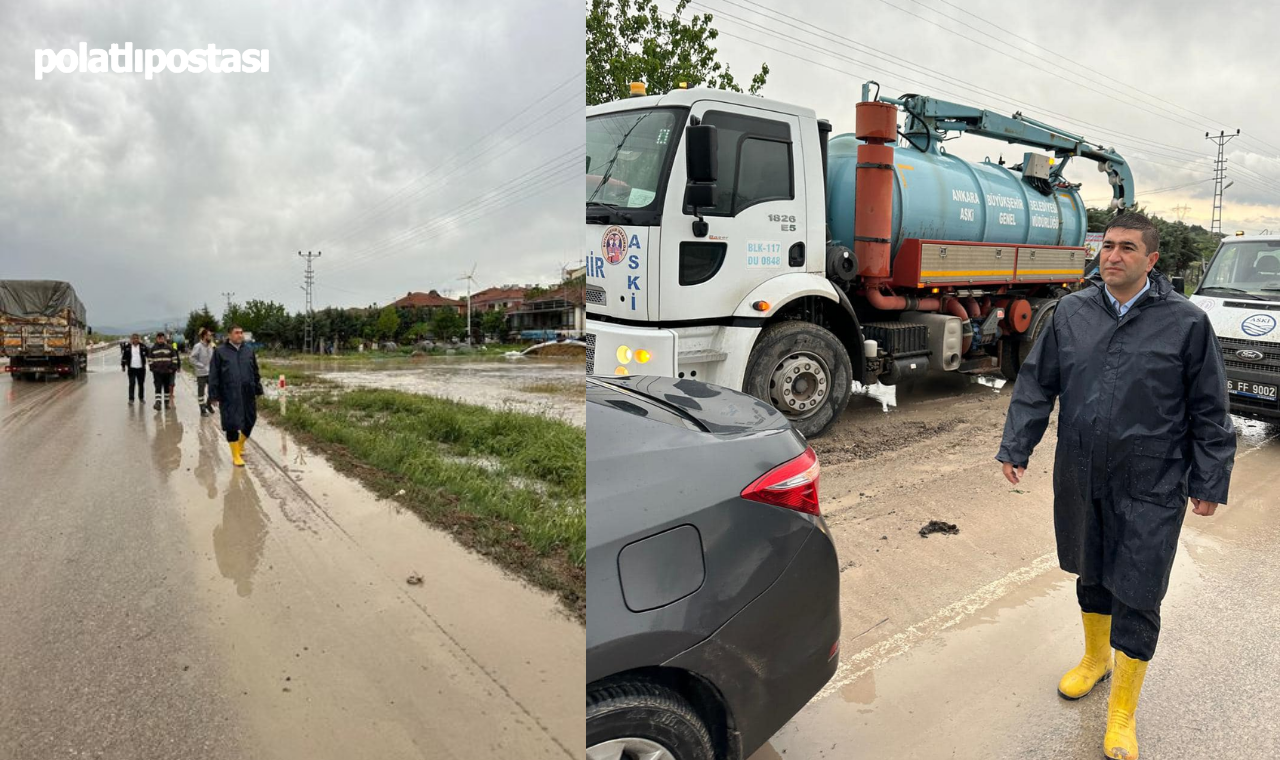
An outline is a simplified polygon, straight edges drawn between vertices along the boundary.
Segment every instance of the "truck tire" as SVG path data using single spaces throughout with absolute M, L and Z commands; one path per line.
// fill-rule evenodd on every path
M 586 720 L 586 757 L 590 760 L 597 758 L 662 757 L 677 760 L 715 760 L 714 746 L 708 729 L 694 708 L 676 690 L 642 679 L 631 679 L 590 687 L 587 693 Z
M 1055 300 L 1044 305 L 1034 314 L 1030 328 L 1027 335 L 1017 340 L 1005 339 L 1001 341 L 1001 373 L 1009 382 L 1015 382 L 1022 364 L 1027 358 L 1046 325 L 1050 324 L 1058 302 Z
M 807 438 L 818 438 L 836 422 L 852 396 L 852 364 L 844 346 L 830 331 L 818 325 L 801 321 L 786 321 L 769 326 L 762 331 L 748 361 L 744 383 L 744 391 L 771 404 L 785 415 L 796 429 Z

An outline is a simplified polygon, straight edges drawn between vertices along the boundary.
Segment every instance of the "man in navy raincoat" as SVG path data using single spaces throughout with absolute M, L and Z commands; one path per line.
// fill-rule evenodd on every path
M 1006 479 L 1017 485 L 1045 429 L 1056 398 L 1059 402 L 1057 446 L 1053 477 L 1055 530 L 1060 567 L 1076 576 L 1085 634 L 1085 656 L 1058 684 L 1061 697 L 1078 700 L 1114 672 L 1103 748 L 1108 758 L 1138 758 L 1134 715 L 1147 665 L 1153 655 L 1160 628 L 1159 608 L 1167 588 L 1188 497 L 1197 515 L 1210 516 L 1226 499 L 1237 442 L 1228 407 L 1225 369 L 1220 348 L 1206 314 L 1173 289 L 1166 277 L 1152 269 L 1159 257 L 1159 233 L 1147 218 L 1126 212 L 1108 225 L 1092 285 L 1059 301 L 1018 375 L 999 452 Z
M 208 393 L 209 403 L 220 407 L 220 421 L 230 447 L 234 466 L 244 466 L 243 450 L 256 422 L 256 396 L 264 395 L 254 349 L 244 343 L 244 330 L 238 326 L 233 326 L 226 341 L 215 349 L 209 366 Z

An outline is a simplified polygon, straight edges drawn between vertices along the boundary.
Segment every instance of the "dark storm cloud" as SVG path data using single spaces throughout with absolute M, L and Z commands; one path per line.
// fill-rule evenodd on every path
M 2 5 L 0 14 L 0 276 L 70 279 L 101 324 L 180 315 L 230 289 L 243 298 L 270 298 L 299 308 L 302 264 L 295 251 L 325 247 L 317 271 L 317 304 L 357 305 L 388 301 L 411 289 L 460 289 L 459 276 L 476 264 L 479 285 L 550 280 L 559 264 L 578 258 L 580 202 L 574 180 L 529 187 L 481 215 L 459 204 L 582 145 L 581 15 L 577 6 L 556 0 L 500 0 L 488 3 L 274 3 L 168 4 L 135 2 Z M 135 74 L 49 74 L 37 82 L 33 73 L 35 48 L 76 48 L 82 42 L 95 49 L 131 42 L 137 47 L 190 50 L 207 47 L 271 50 L 269 74 L 158 74 L 152 81 Z M 576 72 L 576 78 L 490 138 L 469 145 Z M 395 245 L 381 242 L 420 225 L 433 225 L 419 239 Z M 402 202 L 378 206 L 380 201 L 440 166 L 446 167 L 401 195 Z M 375 206 L 379 216 L 350 235 L 358 215 Z M 451 209 L 473 215 L 450 224 Z

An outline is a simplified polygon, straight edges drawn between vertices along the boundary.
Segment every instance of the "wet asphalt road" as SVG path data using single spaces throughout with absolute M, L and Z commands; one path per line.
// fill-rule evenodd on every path
M 266 426 L 254 434 L 243 469 L 233 468 L 216 423 L 198 416 L 190 377 L 180 380 L 177 410 L 164 413 L 126 401 L 126 383 L 109 351 L 82 381 L 0 382 L 0 758 L 372 758 L 573 757 L 582 745 L 581 703 L 583 628 L 560 611 L 554 599 L 528 588 L 352 482 Z M 422 574 L 424 585 L 407 586 L 409 573 Z
M 928 422 L 925 435 L 903 447 L 846 458 L 845 444 L 834 438 L 823 466 L 824 507 L 842 559 L 843 626 L 840 670 L 829 686 L 751 759 L 804 758 L 1100 758 L 1108 686 L 1075 703 L 1060 699 L 1054 691 L 1059 677 L 1081 656 L 1082 636 L 1072 577 L 1058 569 L 1053 545 L 1051 487 L 1053 425 L 1019 489 L 1004 484 L 992 459 L 1008 401 L 995 390 L 954 386 L 902 395 L 886 414 L 874 398 L 850 422 L 849 441 L 873 435 L 886 440 Z M 1229 502 L 1211 519 L 1188 513 L 1163 613 L 1163 630 L 1137 713 L 1141 758 L 1280 758 L 1276 720 L 1280 711 L 1280 511 L 1280 428 L 1236 418 L 1241 435 Z M 920 538 L 914 530 L 933 517 L 959 524 L 958 536 Z

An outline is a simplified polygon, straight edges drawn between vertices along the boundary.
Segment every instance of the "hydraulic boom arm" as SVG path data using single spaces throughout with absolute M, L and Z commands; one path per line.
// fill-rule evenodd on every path
M 944 132 L 964 132 L 1053 152 L 1058 160 L 1050 171 L 1050 181 L 1056 183 L 1062 181 L 1061 173 L 1069 157 L 1078 156 L 1095 161 L 1101 171 L 1106 173 L 1113 190 L 1111 208 L 1131 208 L 1134 204 L 1133 174 L 1126 161 L 1114 150 L 1086 142 L 1084 138 L 1035 120 L 1019 112 L 1010 117 L 985 110 L 918 95 L 905 95 L 900 99 L 877 97 L 879 101 L 899 106 L 909 115 L 902 135 L 914 144 L 922 137 L 925 141 L 925 150 L 930 150 Z M 863 101 L 870 99 L 869 83 L 863 86 Z

